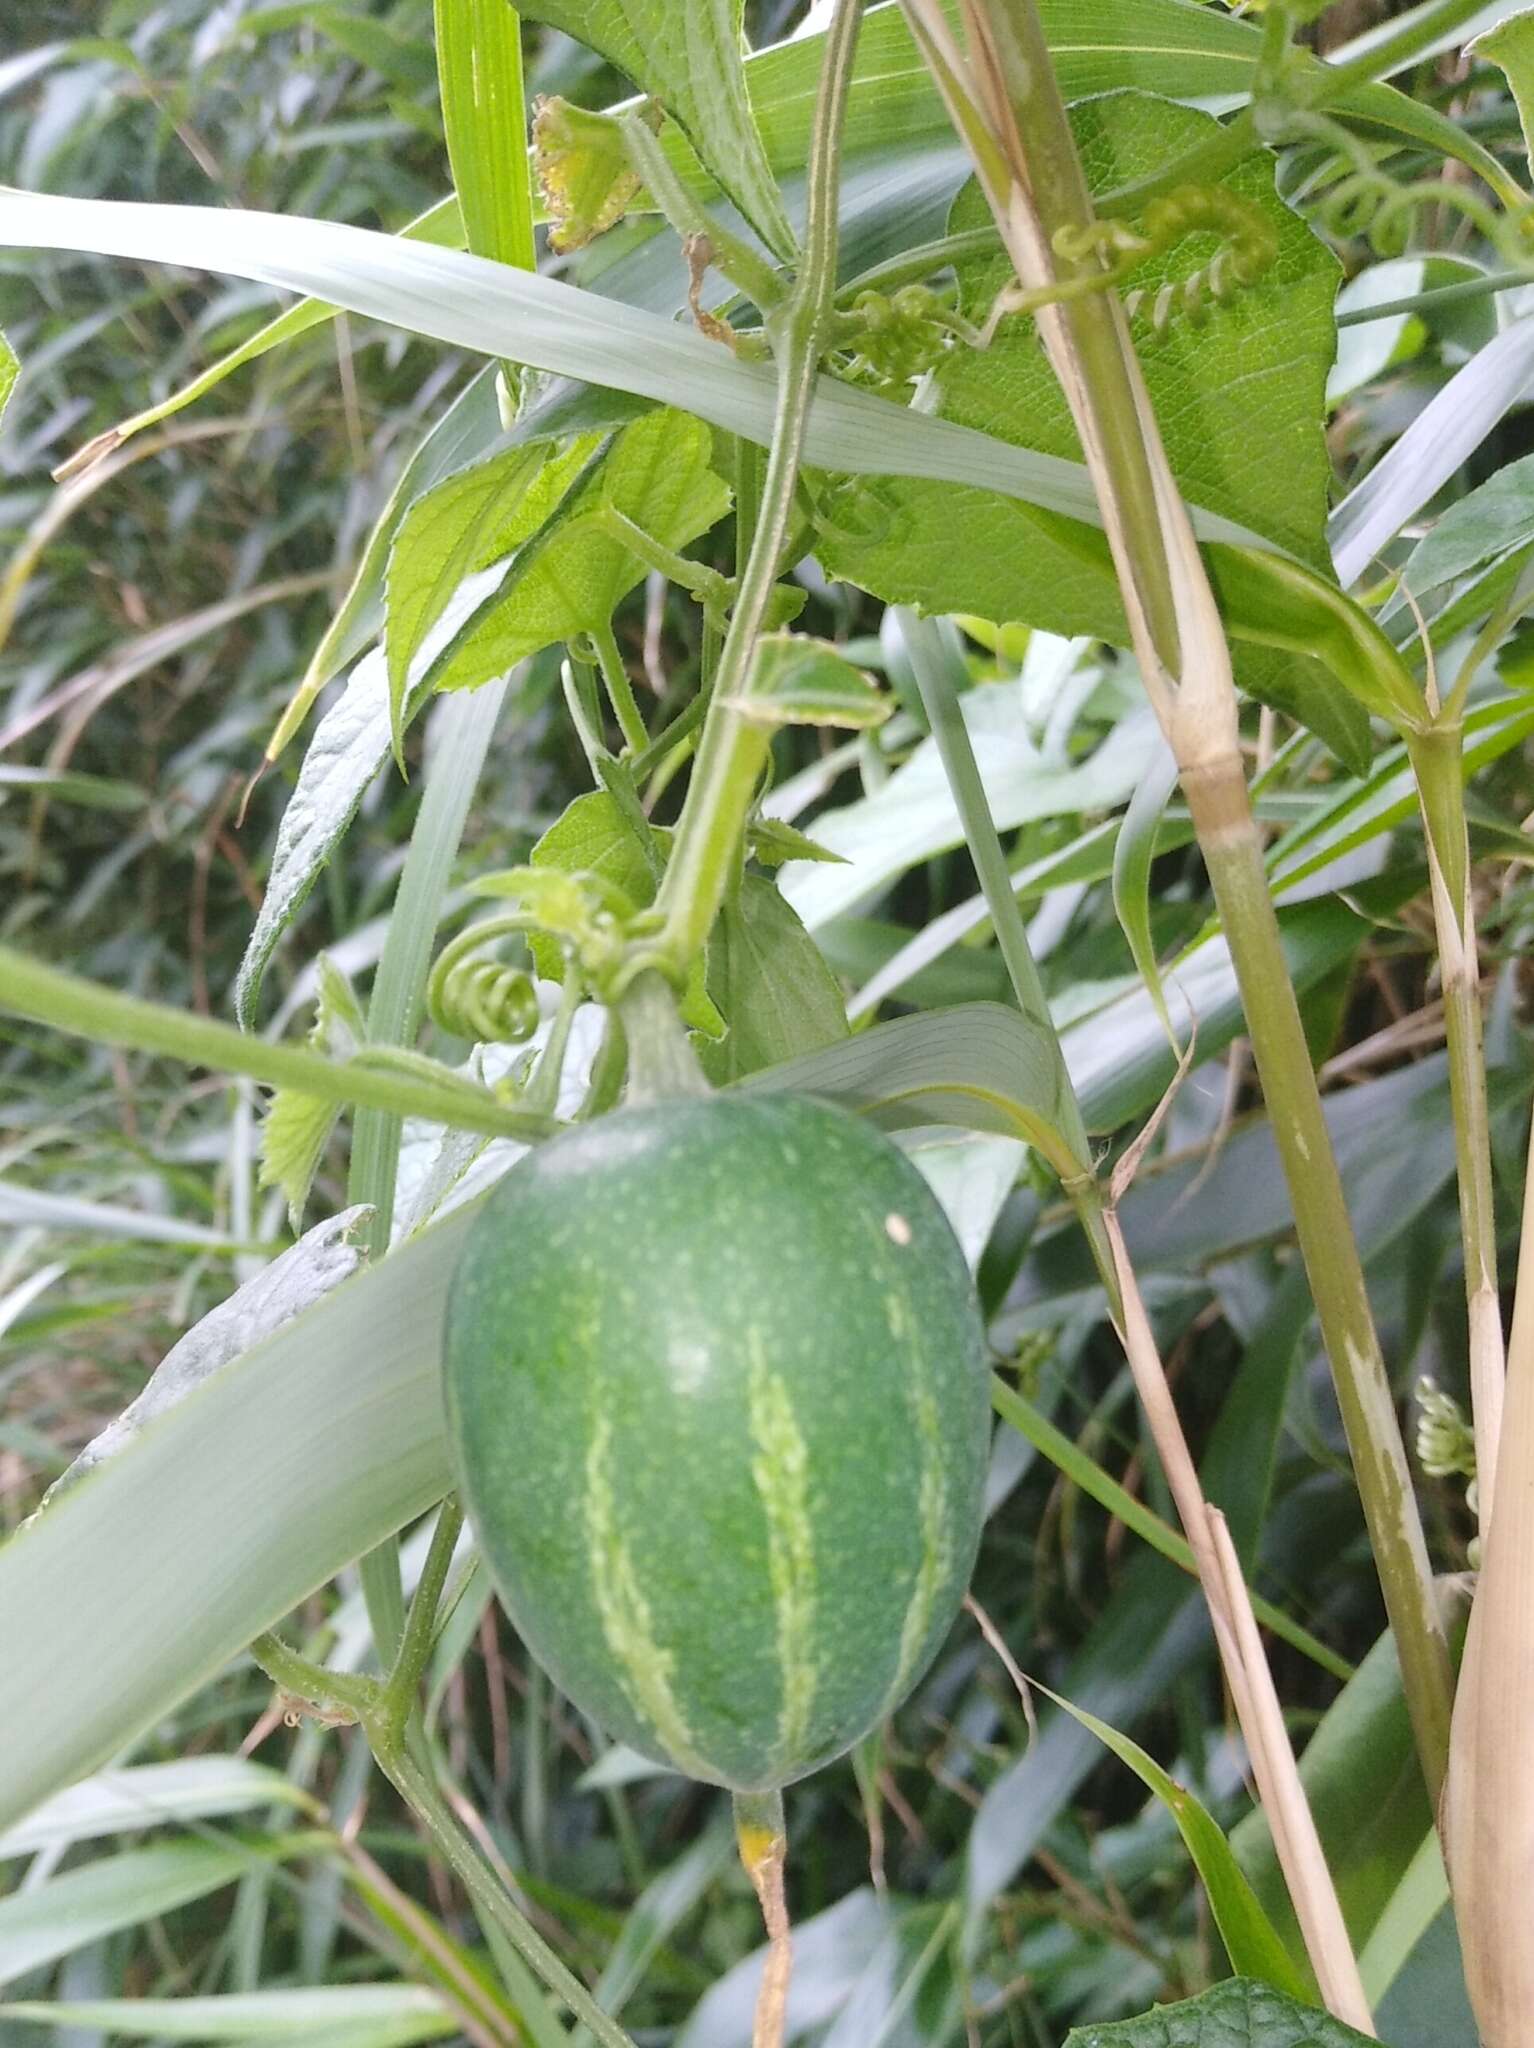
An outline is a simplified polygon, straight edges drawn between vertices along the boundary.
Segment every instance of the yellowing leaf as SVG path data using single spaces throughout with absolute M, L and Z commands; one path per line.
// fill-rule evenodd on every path
M 535 168 L 546 212 L 551 220 L 550 247 L 561 253 L 581 248 L 614 224 L 622 215 L 641 183 L 629 162 L 619 125 L 613 117 L 582 109 L 555 95 L 538 100 L 532 130 Z

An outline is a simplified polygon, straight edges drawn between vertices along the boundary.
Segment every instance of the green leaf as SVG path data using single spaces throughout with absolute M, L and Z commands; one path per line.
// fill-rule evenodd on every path
M 595 453 L 599 439 L 588 435 L 558 449 L 550 445 L 514 446 L 448 475 L 412 503 L 400 521 L 389 554 L 387 578 L 387 651 L 391 734 L 396 758 L 400 756 L 410 673 L 423 643 L 467 578 L 509 556 L 550 520 Z
M 570 875 L 593 875 L 618 892 L 637 910 L 652 905 L 673 834 L 664 828 L 652 828 L 648 846 L 641 838 L 619 804 L 603 790 L 577 797 L 534 846 L 530 858 L 533 867 Z M 685 1023 L 709 1038 L 717 1038 L 725 1026 L 705 987 L 705 963 L 696 961 L 679 1009 Z M 538 972 L 547 979 L 562 979 L 561 951 L 553 940 L 536 934 L 529 940 Z
M 1338 273 L 1335 258 L 1274 193 L 1273 158 L 1266 151 L 1239 164 L 1222 183 L 1261 213 L 1278 238 L 1278 256 L 1267 273 L 1198 323 L 1175 317 L 1164 336 L 1144 340 L 1140 355 L 1173 470 L 1190 501 L 1213 508 L 1319 568 L 1329 568 L 1324 534 L 1331 472 L 1324 436 L 1324 389 L 1335 346 L 1332 303 Z M 827 567 L 884 597 L 931 611 L 959 612 L 1123 641 L 1126 628 L 1107 564 L 1071 557 L 1070 537 L 1023 506 L 917 481 L 880 483 L 838 510 L 821 550 Z M 1076 458 L 1079 447 L 1069 410 L 1030 320 L 1004 319 L 989 349 L 951 348 L 935 370 L 942 415 L 1058 458 Z M 1073 108 L 1072 118 L 1092 188 L 1099 192 L 1151 174 L 1214 130 L 1209 116 L 1147 96 L 1123 93 Z M 1201 269 L 1217 245 L 1209 234 L 1191 234 L 1136 269 L 1128 283 L 1152 293 Z M 980 322 L 1011 274 L 999 248 L 994 256 L 965 259 L 958 266 L 963 312 Z M 987 227 L 990 212 L 972 184 L 952 209 L 954 231 Z
M 556 641 L 566 641 L 605 626 L 622 597 L 644 579 L 645 567 L 602 523 L 603 508 L 612 506 L 666 547 L 680 550 L 714 524 L 726 510 L 730 494 L 710 466 L 712 437 L 706 425 L 684 414 L 662 410 L 643 417 L 616 435 L 605 452 L 551 508 L 540 529 L 514 557 L 502 579 L 432 666 L 428 680 L 437 689 L 468 688 L 502 674 L 523 658 Z
M 1163 740 L 1152 753 L 1124 816 L 1114 848 L 1112 892 L 1115 911 L 1138 970 L 1169 1039 L 1175 1044 L 1175 1035 L 1167 1007 L 1151 926 L 1151 873 L 1164 809 L 1177 784 L 1177 763 L 1170 748 Z
M 806 635 L 772 633 L 761 636 L 754 651 L 749 686 L 733 703 L 751 721 L 773 727 L 797 724 L 867 730 L 885 722 L 893 706 L 879 694 L 873 679 L 845 659 L 831 644 Z
M 0 420 L 2 420 L 8 403 L 20 373 L 19 361 L 4 334 L 0 331 Z
M 683 9 L 669 0 L 532 0 L 520 10 L 530 19 L 548 23 L 598 51 L 671 114 L 690 139 L 702 161 L 777 257 L 792 256 L 794 241 L 768 164 L 746 87 L 743 65 L 742 0 L 693 0 Z
M 1534 12 L 1522 12 L 1498 24 L 1469 45 L 1467 53 L 1495 64 L 1504 72 L 1516 103 L 1526 151 L 1534 162 Z
M 778 867 L 793 860 L 840 864 L 845 858 L 794 827 L 775 818 L 759 817 L 747 826 L 747 841 L 752 856 L 766 867 Z
M 371 644 L 384 620 L 381 599 L 391 547 L 403 518 L 416 500 L 499 437 L 502 423 L 496 389 L 497 369 L 487 365 L 475 376 L 433 424 L 407 460 L 367 541 L 345 596 L 330 621 L 268 746 L 274 758 L 294 733 L 324 686 Z
M 1498 469 L 1493 476 L 1449 506 L 1413 550 L 1401 571 L 1402 587 L 1420 604 L 1428 604 L 1438 587 L 1456 580 L 1526 544 L 1534 535 L 1534 456 L 1525 456 Z M 1534 29 L 1534 17 L 1525 17 Z
M 1312 2006 L 1304 2005 L 1267 1985 L 1235 1979 L 1190 2000 L 1157 2009 L 1137 2019 L 1108 2025 L 1095 2024 L 1071 2030 L 1064 2048 L 1365 2048 L 1369 2038 Z
M 1356 775 L 1367 775 L 1374 750 L 1369 711 L 1356 695 L 1340 685 L 1338 677 L 1312 654 L 1244 642 L 1232 648 L 1235 681 L 1244 694 L 1286 715 L 1313 733 L 1345 768 Z M 1239 623 L 1226 619 L 1232 634 L 1241 631 Z
M 339 1113 L 339 1104 L 290 1088 L 278 1088 L 266 1112 L 260 1139 L 260 1186 L 280 1188 L 287 1201 L 290 1224 L 297 1231 L 310 1189 Z M 366 1025 L 362 1010 L 344 974 L 327 955 L 320 954 L 317 964 L 318 992 L 315 1022 L 308 1036 L 309 1047 L 332 1060 L 350 1059 L 366 1042 Z
M 896 1019 L 829 1047 L 789 1061 L 742 1084 L 747 1091 L 790 1089 L 833 1096 L 890 1130 L 946 1124 L 1025 1140 L 1070 1171 L 1070 1153 L 1060 1135 L 1066 1121 L 1059 1093 L 1059 1070 L 1045 1033 L 1002 1004 L 980 1003 L 940 1012 L 927 1012 Z
M 1202 1881 L 1230 1961 L 1236 1973 L 1299 1999 L 1306 1996 L 1306 1986 L 1234 1857 L 1223 1831 L 1196 1796 L 1177 1782 L 1139 1745 L 1106 1722 L 1035 1680 L 1028 1681 L 1094 1735 L 1139 1777 L 1172 1815 Z
M 55 801 L 74 803 L 83 807 L 123 812 L 141 809 L 148 800 L 146 792 L 130 783 L 89 773 L 0 763 L 0 799 L 13 790 Z
M 1332 474 L 1324 429 L 1325 382 L 1335 351 L 1333 302 L 1341 270 L 1331 250 L 1276 196 L 1272 155 L 1264 150 L 1240 163 L 1219 183 L 1260 214 L 1277 241 L 1277 257 L 1259 279 L 1210 309 L 1202 322 L 1177 317 L 1159 338 L 1133 322 L 1148 387 L 1174 472 L 1189 500 L 1210 505 L 1321 570 L 1330 570 L 1325 533 Z M 955 351 L 944 366 L 944 412 L 1036 447 L 1075 455 L 1077 445 L 1066 405 L 1031 322 L 1005 321 L 990 352 Z M 1121 94 L 1076 108 L 1072 120 L 1090 187 L 1097 192 L 1152 174 L 1217 131 L 1212 117 L 1144 94 Z M 1208 262 L 1218 242 L 1207 233 L 1192 233 L 1132 271 L 1124 288 L 1154 294 L 1165 284 L 1180 284 Z M 965 309 L 982 319 L 1008 274 L 1004 257 L 967 264 L 960 278 Z M 970 185 L 955 204 L 952 226 L 981 225 L 990 215 L 978 191 Z
M 0 1985 L 120 1930 L 160 1916 L 225 1887 L 251 1871 L 315 1845 L 317 1838 L 295 1837 L 244 1841 L 173 1841 L 95 1861 L 0 1900 Z
M 63 1791 L 36 1809 L 23 1823 L 0 1836 L 0 1860 L 64 1848 L 74 1843 L 155 1826 L 218 1818 L 259 1807 L 282 1803 L 312 1810 L 312 1798 L 280 1772 L 245 1758 L 206 1756 L 107 1771 Z
M 439 340 L 675 406 L 762 445 L 770 444 L 775 407 L 775 377 L 769 364 L 743 360 L 685 325 L 562 283 L 452 250 L 323 221 L 239 211 L 82 200 L 0 189 L 0 247 L 76 248 L 141 260 L 192 265 L 321 296 L 339 306 Z M 1081 463 L 1039 454 L 824 377 L 818 385 L 806 432 L 806 459 L 824 470 L 859 474 L 935 476 L 1013 494 L 1095 525 L 1100 517 L 1090 481 Z M 1205 538 L 1251 541 L 1248 530 L 1194 507 L 1195 529 Z
M 727 1025 L 724 1038 L 701 1049 L 703 1070 L 716 1087 L 847 1037 L 848 1027 L 841 989 L 811 936 L 771 880 L 748 874 L 720 914 L 707 949 L 707 991 Z
M 527 269 L 535 267 L 532 197 L 529 178 L 519 16 L 504 0 L 436 0 L 437 64 L 446 139 L 467 245 L 477 254 Z
M 168 1999 L 144 1998 L 18 2002 L 7 2008 L 14 2019 L 135 2036 L 215 2042 L 282 2042 L 293 2036 L 312 2042 L 333 2040 L 353 2048 L 353 2028 L 386 2029 L 381 2038 L 401 2045 L 453 2032 L 459 2023 L 439 1998 L 425 1987 L 400 1983 L 326 1986 Z

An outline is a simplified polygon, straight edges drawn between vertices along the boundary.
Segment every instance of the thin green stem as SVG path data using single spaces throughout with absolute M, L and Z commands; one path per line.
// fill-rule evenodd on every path
M 456 1497 L 448 1496 L 442 1504 L 393 1667 L 384 1686 L 373 1720 L 396 1739 L 402 1738 L 430 1657 L 441 1599 L 463 1523 L 463 1514 Z
M 631 755 L 642 752 L 647 746 L 648 736 L 610 620 L 600 627 L 592 629 L 590 636 L 605 687 L 622 735 L 625 747 Z
M 1477 299 L 1527 285 L 1534 280 L 1534 273 L 1523 269 L 1507 269 L 1388 301 L 1358 307 L 1338 314 L 1335 322 L 1339 329 L 1353 327 L 1404 314 L 1431 312 L 1442 307 Z
M 399 1116 L 413 1115 L 491 1136 L 515 1137 L 529 1142 L 551 1135 L 557 1126 L 549 1119 L 502 1106 L 489 1092 L 443 1069 L 440 1081 L 422 1067 L 408 1071 L 369 1061 L 364 1055 L 339 1063 L 298 1047 L 266 1041 L 210 1019 L 123 994 L 0 945 L 0 1011 L 36 1020 L 68 1035 L 173 1059 L 208 1071 L 246 1075 L 273 1088 L 285 1088 L 344 1105 L 358 1105 Z
M 1101 1192 L 1093 1169 L 1090 1141 L 1031 948 L 942 641 L 935 625 L 902 608 L 896 615 L 921 698 L 965 832 L 965 836 L 1019 1008 L 1045 1040 L 1054 1066 L 1054 1095 L 1059 1128 L 1057 1150 L 1050 1159 L 1080 1220 L 1115 1314 L 1120 1306 L 1111 1248 L 1104 1225 Z
M 861 14 L 858 0 L 839 0 L 826 40 L 807 174 L 807 221 L 801 269 L 790 300 L 769 322 L 779 376 L 773 437 L 755 527 L 736 595 L 673 853 L 658 901 L 662 927 L 649 961 L 680 981 L 707 938 L 738 856 L 745 821 L 770 750 L 769 729 L 749 715 L 750 674 L 756 642 L 774 589 L 780 552 L 793 520 L 799 460 L 823 342 L 835 300 L 840 133 Z
M 250 1655 L 286 1696 L 332 1719 L 360 1722 L 376 1707 L 382 1691 L 376 1681 L 327 1669 L 293 1650 L 272 1632 L 265 1632 L 250 1644 Z
M 690 593 L 718 622 L 726 619 L 735 593 L 732 581 L 708 565 L 689 558 L 658 541 L 614 505 L 603 505 L 595 516 L 605 531 L 651 568 Z
M 619 118 L 624 143 L 631 165 L 674 230 L 684 240 L 707 240 L 715 266 L 766 315 L 783 303 L 788 289 L 779 274 L 740 238 L 713 217 L 677 175 L 658 140 L 639 112 L 629 112 Z
M 438 1852 L 468 1893 L 477 1910 L 504 1935 L 532 1969 L 605 2048 L 635 2048 L 627 2032 L 596 2004 L 588 1991 L 514 1903 L 478 1848 L 449 1808 L 430 1777 L 403 1747 L 374 1747 L 379 1764 L 409 1806 Z
M 591 674 L 590 666 L 572 657 L 561 662 L 561 683 L 567 709 L 594 782 L 601 784 L 601 763 L 608 757 L 600 733 L 593 692 L 589 686 Z

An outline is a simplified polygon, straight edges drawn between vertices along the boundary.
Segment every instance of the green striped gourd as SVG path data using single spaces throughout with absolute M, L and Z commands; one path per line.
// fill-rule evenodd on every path
M 508 1172 L 475 1225 L 453 1284 L 447 1321 L 446 1402 L 463 1498 L 503 1603 L 529 1647 L 576 1705 L 641 1753 L 736 1791 L 764 1791 L 799 1778 L 844 1751 L 903 1699 L 935 1654 L 961 1603 L 978 1541 L 989 1415 L 981 1326 L 966 1265 L 944 1215 L 917 1169 L 881 1134 L 836 1108 L 800 1097 L 711 1097 L 631 1108 L 557 1136 Z

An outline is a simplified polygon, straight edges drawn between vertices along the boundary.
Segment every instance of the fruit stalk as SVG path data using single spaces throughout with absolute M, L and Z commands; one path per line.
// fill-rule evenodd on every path
M 779 1792 L 735 1795 L 734 1814 L 739 1855 L 759 1900 L 769 1946 L 753 2020 L 752 2048 L 780 2048 L 784 2037 L 787 2001 L 792 1967 L 792 1944 L 784 1878 L 787 1844 L 782 1796 Z

